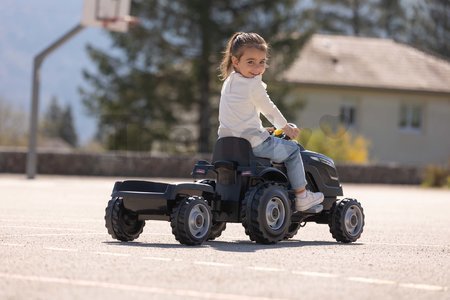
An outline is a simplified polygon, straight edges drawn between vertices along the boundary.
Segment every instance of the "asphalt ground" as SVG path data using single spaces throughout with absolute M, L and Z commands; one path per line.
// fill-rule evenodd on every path
M 366 217 L 366 224 L 361 239 L 351 245 L 334 242 L 327 225 L 308 223 L 293 239 L 273 245 L 261 245 L 250 242 L 241 224 L 227 224 L 227 228 L 218 239 L 196 247 L 180 245 L 172 235 L 169 222 L 163 221 L 147 221 L 142 235 L 134 242 L 124 243 L 112 240 L 104 226 L 104 212 L 114 181 L 122 178 L 69 177 L 41 176 L 34 180 L 27 180 L 24 175 L 0 175 L 0 189 L 2 194 L 0 214 L 0 299 L 247 299 L 252 300 L 277 299 L 450 299 L 450 191 L 409 186 L 367 185 L 343 184 L 345 197 L 356 198 L 362 203 Z

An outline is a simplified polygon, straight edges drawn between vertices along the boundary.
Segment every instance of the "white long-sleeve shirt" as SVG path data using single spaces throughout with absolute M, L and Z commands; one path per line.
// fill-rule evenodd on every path
M 262 75 L 251 78 L 247 78 L 236 72 L 232 72 L 228 78 L 224 82 L 221 92 L 219 111 L 219 127 L 218 132 L 219 138 L 229 136 L 241 137 L 246 139 L 251 143 L 252 147 L 256 147 L 269 137 L 269 134 L 262 124 L 260 117 L 261 112 L 276 128 L 283 128 L 287 123 L 287 121 L 267 94 L 266 85 L 262 80 Z

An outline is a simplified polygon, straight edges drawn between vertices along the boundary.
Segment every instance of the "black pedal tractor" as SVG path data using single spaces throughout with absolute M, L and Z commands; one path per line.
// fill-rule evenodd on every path
M 176 183 L 172 184 L 157 182 L 128 180 L 115 183 L 110 200 L 106 209 L 105 221 L 108 232 L 113 238 L 122 241 L 131 241 L 138 238 L 142 232 L 146 220 L 162 220 L 169 221 L 176 240 L 185 245 L 199 245 L 206 241 L 218 238 L 226 228 L 226 223 L 241 223 L 250 240 L 263 244 L 272 244 L 294 237 L 300 228 L 308 222 L 314 222 L 328 225 L 333 238 L 338 242 L 347 243 L 355 242 L 362 235 L 364 224 L 364 213 L 361 204 L 355 199 L 348 198 L 338 199 L 343 193 L 333 160 L 321 154 L 306 150 L 299 144 L 308 184 L 307 189 L 313 192 L 322 192 L 325 197 L 323 203 L 301 212 L 295 210 L 295 194 L 291 189 L 284 164 L 276 164 L 267 159 L 254 156 L 249 141 L 235 137 L 225 137 L 216 141 L 211 164 L 207 161 L 197 161 L 192 172 L 195 182 Z

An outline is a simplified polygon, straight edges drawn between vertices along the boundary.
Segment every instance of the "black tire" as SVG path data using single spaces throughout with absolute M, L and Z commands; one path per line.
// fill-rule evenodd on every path
M 221 236 L 222 232 L 226 229 L 226 222 L 213 222 L 211 228 L 209 236 L 207 239 L 208 240 L 213 240 Z
M 222 232 L 226 229 L 226 222 L 214 222 L 213 220 L 210 233 L 208 238 L 206 239 L 209 240 L 213 240 L 221 236 Z M 204 180 L 200 180 L 199 183 L 206 184 L 212 186 L 215 191 L 216 185 L 216 184 L 215 180 L 207 179 L 202 179 Z
M 330 232 L 336 241 L 344 243 L 349 243 L 354 242 L 359 239 L 363 231 L 364 226 L 365 222 L 365 218 L 362 206 L 357 200 L 346 198 L 336 202 L 333 206 L 331 218 L 329 224 Z
M 260 189 L 264 187 L 264 186 L 265 185 L 261 184 L 251 188 L 247 191 L 241 204 L 241 221 L 243 226 L 245 230 L 245 234 L 249 237 L 251 241 L 255 241 L 252 235 L 250 235 L 249 226 L 250 228 L 250 215 L 251 201 L 254 197 L 258 191 Z
M 301 223 L 297 222 L 292 222 L 290 225 L 286 234 L 284 237 L 285 240 L 287 240 L 294 237 L 298 232 L 298 231 L 301 227 Z
M 145 225 L 145 221 L 138 220 L 138 215 L 135 213 L 126 209 L 123 204 L 123 200 L 119 198 L 113 198 L 109 201 L 105 211 L 105 226 L 107 229 L 109 234 L 115 239 L 122 241 L 132 241 L 135 239 L 137 239 L 142 232 Z
M 249 235 L 250 239 L 258 243 L 267 244 L 271 244 L 276 243 L 284 238 L 291 223 L 291 206 L 286 187 L 273 183 L 268 183 L 261 186 L 255 187 L 248 191 L 242 205 L 242 223 L 245 229 L 246 234 Z
M 209 237 L 212 224 L 212 214 L 207 202 L 201 197 L 193 196 L 184 199 L 177 204 L 171 215 L 171 222 L 172 232 L 177 240 L 182 244 L 189 245 L 200 245 Z

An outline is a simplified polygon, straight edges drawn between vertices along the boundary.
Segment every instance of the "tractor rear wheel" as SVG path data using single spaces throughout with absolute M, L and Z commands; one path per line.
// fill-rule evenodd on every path
M 249 235 L 250 239 L 258 243 L 267 244 L 272 244 L 277 242 L 283 240 L 288 230 L 291 223 L 291 206 L 286 187 L 275 183 L 268 183 L 255 187 L 248 191 L 243 201 L 242 210 L 242 223 L 245 229 L 246 234 Z
M 105 211 L 105 226 L 107 229 L 109 234 L 115 239 L 122 241 L 132 241 L 135 239 L 137 239 L 142 232 L 145 225 L 145 221 L 138 219 L 138 215 L 131 211 L 126 209 L 123 204 L 123 200 L 120 198 L 113 198 L 109 201 Z
M 302 227 L 302 223 L 298 222 L 292 222 L 289 227 L 287 232 L 284 238 L 286 240 L 293 238 L 298 232 L 298 230 Z
M 213 240 L 221 236 L 222 232 L 226 229 L 226 222 L 213 222 L 211 228 L 211 230 L 209 236 L 207 240 Z

